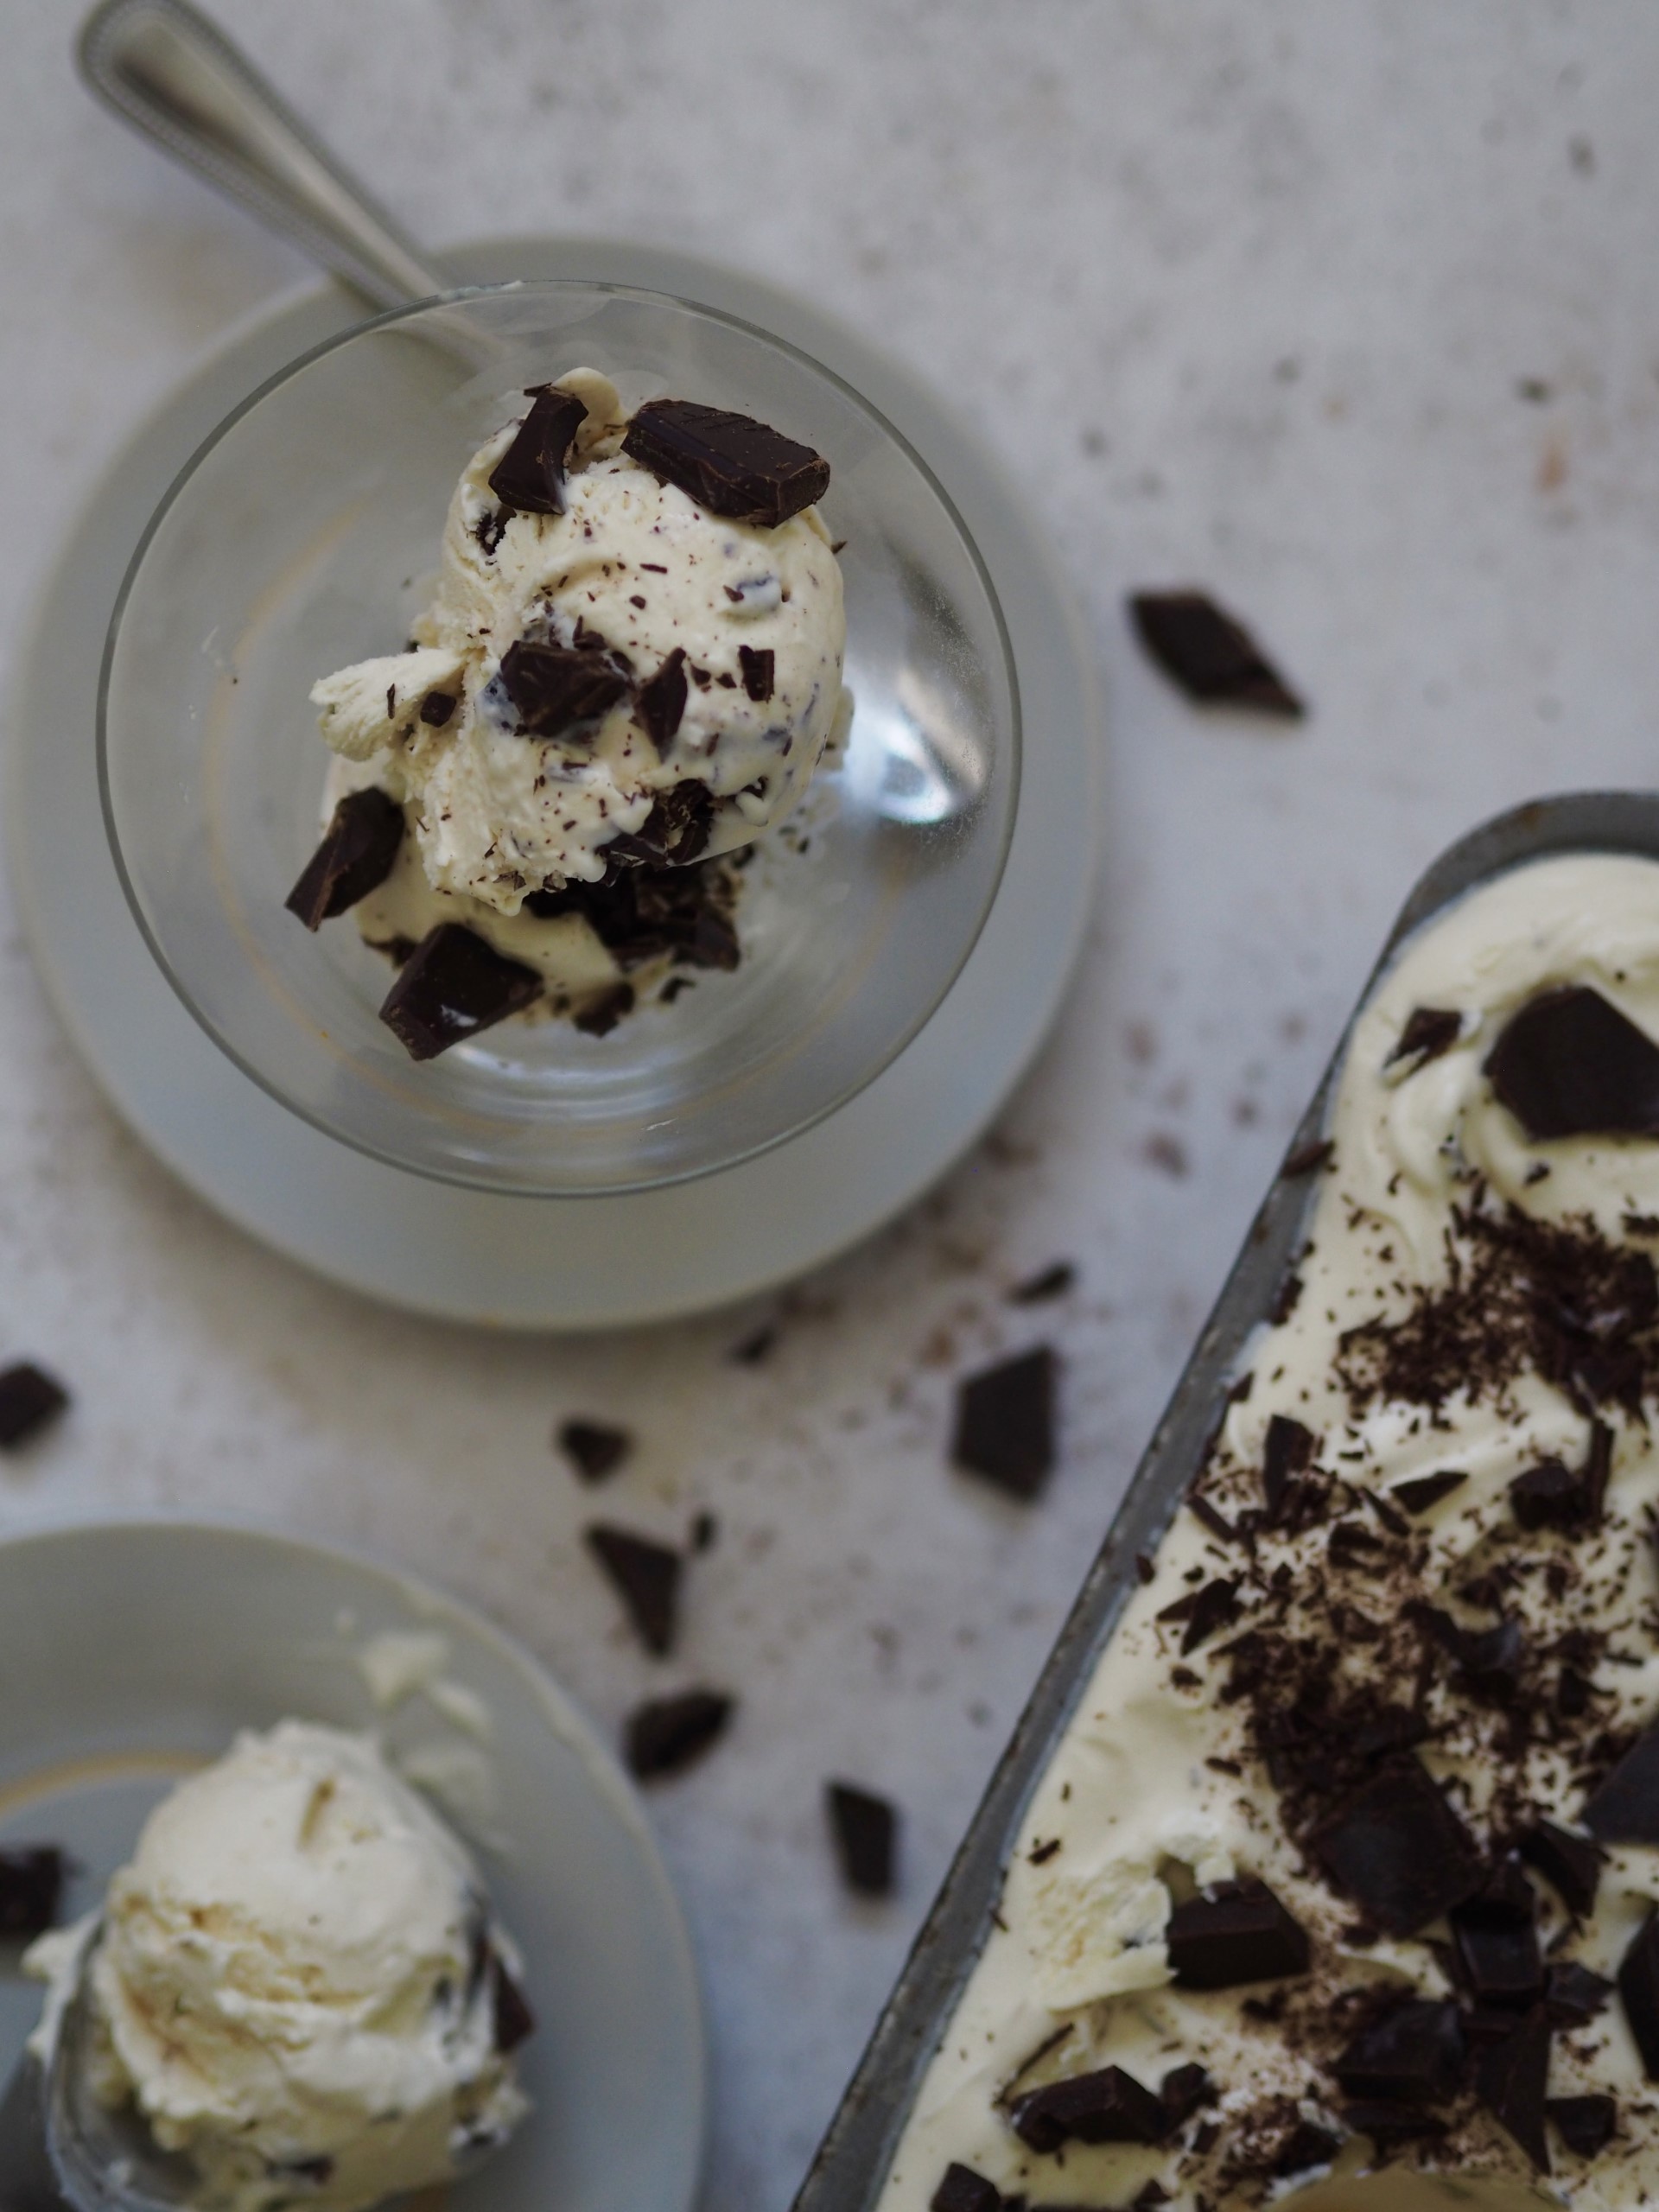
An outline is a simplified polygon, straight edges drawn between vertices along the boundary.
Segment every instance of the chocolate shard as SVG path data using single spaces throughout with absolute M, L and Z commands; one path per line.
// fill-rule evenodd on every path
M 1478 2005 L 1528 2009 L 1541 2000 L 1545 1992 L 1545 1973 L 1536 1931 L 1535 1898 L 1516 1858 L 1505 1858 L 1479 1891 L 1449 1915 L 1455 1956 L 1461 1980 Z
M 677 1625 L 677 1605 L 683 1563 L 679 1554 L 669 1548 L 611 1524 L 595 1523 L 584 1531 L 586 1542 L 616 1589 L 642 1642 L 655 1656 L 664 1656 L 673 1648 Z
M 0 1847 L 0 1942 L 29 1942 L 55 1924 L 67 1873 L 65 1853 L 57 1846 Z
M 1522 2150 L 1539 2173 L 1547 2175 L 1551 2169 L 1545 2126 L 1546 2089 L 1548 2070 L 1551 2028 L 1542 2006 L 1528 2012 L 1511 2037 L 1483 2050 L 1477 2058 L 1474 2072 L 1475 2090 L 1480 2101 Z
M 458 702 L 456 695 L 435 689 L 423 699 L 420 711 L 420 719 L 424 725 L 435 728 L 445 727 L 453 715 Z
M 1457 1041 L 1462 1027 L 1462 1015 L 1452 1010 L 1421 1007 L 1414 1008 L 1384 1065 L 1391 1066 L 1404 1059 L 1414 1058 L 1421 1065 L 1444 1054 Z
M 1437 2138 L 1447 2133 L 1448 2123 L 1425 2108 L 1383 2100 L 1364 2100 L 1346 2104 L 1339 2113 L 1344 2124 L 1353 2134 L 1366 2136 L 1380 2152 L 1408 2140 Z
M 677 486 L 712 514 L 771 527 L 779 525 L 823 498 L 830 480 L 830 464 L 810 448 L 746 416 L 686 401 L 662 399 L 645 403 L 635 412 L 624 439 L 623 451 L 661 480 Z
M 1468 1476 L 1462 1471 L 1446 1471 L 1396 1483 L 1388 1492 L 1389 1497 L 1413 1516 L 1421 1516 L 1465 1483 Z
M 1545 2003 L 1552 2020 L 1558 2025 L 1580 2026 L 1600 2013 L 1611 1998 L 1616 1985 L 1579 1961 L 1553 1964 L 1548 1972 Z
M 1659 1046 L 1592 988 L 1571 985 L 1546 992 L 1528 1001 L 1508 1022 L 1484 1065 L 1497 1096 L 1535 1141 L 1581 1135 L 1659 1136 Z
M 524 1991 L 493 1947 L 490 1952 L 493 2033 L 496 2050 L 504 2054 L 512 2051 L 533 2035 L 537 2026 L 536 2016 Z
M 1198 2063 L 1187 2063 L 1167 2072 L 1160 2082 L 1159 2097 L 1166 2114 L 1167 2132 L 1172 2134 L 1199 2109 L 1215 2100 L 1216 2088 L 1206 2069 Z
M 567 737 L 599 721 L 629 690 L 628 678 L 601 653 L 520 639 L 509 646 L 499 664 L 500 682 L 518 718 L 518 734 L 546 739 Z
M 614 1472 L 632 1452 L 634 1439 L 627 1430 L 582 1418 L 573 1418 L 560 1424 L 556 1433 L 556 1444 L 583 1483 L 598 1484 Z
M 618 869 L 613 882 L 570 883 L 556 893 L 538 892 L 526 897 L 525 908 L 543 919 L 566 913 L 581 914 L 626 974 L 665 956 L 681 966 L 729 970 L 740 964 L 741 947 L 730 914 L 731 883 L 718 862 L 682 868 L 646 866 Z
M 644 1781 L 678 1774 L 705 1755 L 728 1727 L 735 1701 L 727 1694 L 698 1688 L 670 1698 L 645 1701 L 630 1714 L 625 1726 L 625 1758 L 632 1774 Z
M 1028 1501 L 1039 1492 L 1054 1466 L 1058 1360 L 1052 1350 L 1045 1344 L 967 1377 L 958 1386 L 950 1457 L 954 1465 L 991 1483 L 1014 1497 Z
M 1548 1881 L 1573 1914 L 1584 1918 L 1593 1910 L 1605 1854 L 1594 1841 L 1541 1818 L 1516 1840 L 1520 1856 Z
M 1154 2145 L 1165 2139 L 1171 2124 L 1161 2100 L 1120 2067 L 1110 2067 L 1046 2085 L 1019 2096 L 1011 2108 L 1009 2118 L 1015 2133 L 1033 2150 L 1047 2156 L 1071 2140 L 1090 2143 L 1124 2142 Z
M 549 514 L 563 513 L 565 468 L 570 447 L 586 416 L 587 408 L 573 394 L 544 385 L 527 391 L 533 403 L 517 435 L 489 479 L 490 487 L 505 507 L 518 511 Z
M 1078 1273 L 1074 1262 L 1060 1260 L 1016 1284 L 1007 1294 L 1009 1302 L 1020 1305 L 1041 1303 L 1066 1295 L 1075 1286 Z
M 313 932 L 323 921 L 346 911 L 385 881 L 393 865 L 405 830 L 403 809 L 384 791 L 372 785 L 346 795 L 337 804 L 324 836 L 284 903 Z
M 404 963 L 380 1009 L 380 1016 L 416 1061 L 429 1059 L 528 1006 L 539 995 L 543 985 L 537 972 L 497 952 L 486 941 L 461 924 L 445 923 L 432 930 Z
M 1003 2201 L 995 2184 L 966 2165 L 953 2161 L 949 2166 L 930 2200 L 930 2212 L 1001 2212 Z
M 1273 2160 L 1273 2172 L 1275 2177 L 1286 2178 L 1332 2163 L 1341 2145 L 1341 2139 L 1331 2130 L 1303 2119 L 1296 2124 Z
M 610 987 L 586 1002 L 572 1017 L 573 1027 L 598 1038 L 609 1034 L 634 1007 L 636 995 L 632 986 L 625 981 Z
M 1230 1625 L 1239 1616 L 1238 1580 L 1231 1578 L 1217 1578 L 1163 1607 L 1155 1618 L 1185 1624 L 1180 1649 L 1183 1656 L 1190 1655 L 1224 1627 Z
M 1448 2001 L 1409 1999 L 1389 2010 L 1354 2037 L 1335 2063 L 1332 2070 L 1345 2094 L 1353 2099 L 1418 2106 L 1444 2104 L 1456 2096 L 1465 2056 L 1463 2031 L 1457 2005 Z
M 1260 1880 L 1249 1878 L 1217 1885 L 1174 1907 L 1165 1932 L 1169 1960 L 1176 1983 L 1196 1989 L 1217 1989 L 1303 1974 L 1310 1965 L 1310 1944 L 1305 1930 L 1272 1891 Z
M 1648 2079 L 1659 2081 L 1659 1913 L 1651 1913 L 1628 1948 L 1618 1971 L 1617 1987 L 1627 2020 L 1638 2049 Z
M 685 865 L 697 860 L 708 844 L 716 803 L 709 787 L 699 779 L 686 779 L 672 785 L 658 798 L 638 831 L 620 834 L 602 849 L 612 862 Z
M 1295 1419 L 1275 1413 L 1269 1421 L 1263 1448 L 1263 1489 L 1269 1519 L 1276 1520 L 1282 1510 L 1292 1478 L 1306 1471 L 1312 1463 L 1319 1441 L 1312 1431 Z
M 1588 1451 L 1583 1467 L 1570 1471 L 1560 1459 L 1550 1458 L 1512 1478 L 1508 1487 L 1512 1512 L 1518 1524 L 1530 1533 L 1548 1527 L 1575 1535 L 1600 1526 L 1611 1465 L 1613 1433 L 1605 1421 L 1592 1421 Z
M 1416 1758 L 1404 1758 L 1388 1762 L 1312 1832 L 1311 1849 L 1335 1887 L 1355 1900 L 1370 1923 L 1390 1936 L 1410 1936 L 1474 1893 L 1482 1882 L 1484 1869 L 1478 1846 L 1443 1793 Z
M 20 1450 L 64 1414 L 71 1402 L 69 1393 L 55 1377 L 33 1362 L 24 1361 L 11 1364 L 0 1372 L 0 1451 Z
M 1587 2160 L 1596 2158 L 1617 2133 L 1618 2107 L 1613 2097 L 1599 2093 L 1547 2100 L 1546 2114 L 1554 2124 L 1567 2149 L 1576 2157 Z
M 1659 1843 L 1659 1724 L 1648 1729 L 1595 1789 L 1583 1810 L 1582 1821 L 1595 1839 L 1603 1843 Z
M 1191 698 L 1199 702 L 1239 705 L 1291 719 L 1301 719 L 1305 707 L 1243 626 L 1198 590 L 1134 593 L 1128 601 L 1135 628 L 1151 659 Z
M 891 1895 L 894 1885 L 897 1815 L 891 1802 L 847 1783 L 832 1781 L 825 1784 L 825 1802 L 842 1878 L 849 1889 L 861 1895 L 881 1898 Z
M 754 649 L 745 645 L 739 648 L 740 668 L 743 689 L 751 701 L 762 703 L 770 700 L 773 695 L 775 656 L 772 649 Z
M 1484 1700 L 1500 1703 L 1512 1703 L 1521 1687 L 1529 1648 L 1519 1620 L 1507 1618 L 1491 1630 L 1476 1631 L 1466 1629 L 1441 1608 L 1419 1603 L 1408 1605 L 1405 1611 L 1452 1660 L 1465 1687 Z
M 681 725 L 687 701 L 686 655 L 683 648 L 676 647 L 650 679 L 639 690 L 635 709 L 660 759 L 664 756 Z

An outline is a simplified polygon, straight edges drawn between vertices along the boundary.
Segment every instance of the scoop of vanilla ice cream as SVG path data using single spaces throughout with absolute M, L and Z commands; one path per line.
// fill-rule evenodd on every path
M 707 836 L 685 859 L 734 849 L 786 814 L 812 775 L 842 713 L 845 625 L 839 564 L 815 509 L 773 527 L 723 520 L 615 449 L 622 423 L 614 387 L 592 369 L 560 379 L 590 410 L 570 460 L 562 514 L 505 510 L 488 481 L 518 433 L 511 423 L 474 455 L 451 499 L 435 601 L 413 629 L 418 651 L 341 670 L 313 690 L 325 739 L 344 757 L 372 762 L 374 779 L 408 805 L 420 857 L 430 885 L 514 916 L 528 893 L 603 877 L 612 840 L 641 832 L 664 795 L 684 785 L 701 785 L 715 801 Z M 578 735 L 526 736 L 499 673 L 510 646 L 522 641 L 602 646 L 643 685 L 680 649 L 689 684 L 683 719 L 661 753 L 629 697 Z
M 478 1871 L 457 1837 L 387 1765 L 373 1738 L 286 1720 L 268 1734 L 242 1734 L 222 1760 L 183 1782 L 149 1816 L 131 1862 L 111 1881 L 90 1985 L 101 2053 L 98 2091 L 112 2103 L 133 2098 L 163 2148 L 188 2153 L 202 2175 L 203 2205 L 248 2212 L 302 2201 L 345 2212 L 452 2177 L 475 2152 L 504 2139 L 527 2107 L 497 2037 L 500 1980 L 517 1963 L 511 1943 L 492 1923 Z M 41 1945 L 36 1971 L 65 1973 L 62 1937 Z

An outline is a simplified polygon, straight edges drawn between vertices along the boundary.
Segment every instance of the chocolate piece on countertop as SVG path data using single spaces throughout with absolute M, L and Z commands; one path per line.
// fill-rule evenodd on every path
M 1652 1912 L 1631 1942 L 1618 1970 L 1617 1987 L 1628 2023 L 1642 2057 L 1645 2073 L 1649 2080 L 1659 2081 L 1659 1912 Z
M 1465 2042 L 1457 2005 L 1449 2001 L 1410 1999 L 1394 2006 L 1354 2037 L 1332 2068 L 1344 2093 L 1355 2099 L 1420 2106 L 1446 2103 L 1457 2094 L 1464 2066 Z
M 493 2034 L 497 2050 L 503 2054 L 509 2053 L 533 2036 L 537 2026 L 536 2016 L 523 1990 L 497 1952 L 490 1948 L 489 1965 L 492 1984 Z
M 667 398 L 647 402 L 635 412 L 623 440 L 623 451 L 664 481 L 676 486 L 712 514 L 775 528 L 822 498 L 830 483 L 830 465 L 810 448 L 749 416 L 686 401 Z
M 639 690 L 635 709 L 660 759 L 665 755 L 681 724 L 688 696 L 685 651 L 676 646 L 652 677 Z
M 55 1924 L 67 1872 L 64 1852 L 56 1846 L 0 1847 L 0 1942 L 29 1942 Z
M 1205 2067 L 1191 2061 L 1167 2072 L 1160 2082 L 1159 2097 L 1166 2116 L 1168 2132 L 1173 2134 L 1196 2112 L 1215 2099 L 1215 2086 Z
M 554 1440 L 583 1483 L 598 1484 L 614 1472 L 632 1452 L 634 1440 L 630 1432 L 616 1427 L 582 1418 L 572 1418 L 559 1425 Z
M 1000 2212 L 1003 2201 L 995 2185 L 967 2166 L 956 2162 L 950 2163 L 930 2201 L 930 2212 Z
M 987 1479 L 1014 1497 L 1027 1501 L 1038 1494 L 1052 1470 L 1055 1458 L 1055 1403 L 1058 1360 L 1051 1348 L 1044 1344 L 963 1379 L 958 1386 L 950 1457 L 954 1465 Z
M 1552 2029 L 1541 2005 L 1527 2014 L 1511 2037 L 1479 2052 L 1474 2069 L 1475 2088 L 1479 2100 L 1523 2151 L 1539 2173 L 1548 2174 L 1551 2165 L 1545 2128 L 1545 2103 Z
M 439 728 L 445 726 L 454 715 L 458 701 L 455 694 L 435 690 L 428 694 L 423 702 L 420 712 L 420 721 L 428 727 Z
M 1383 1065 L 1390 1067 L 1402 1059 L 1415 1058 L 1421 1066 L 1444 1054 L 1457 1041 L 1462 1027 L 1462 1015 L 1452 1010 L 1419 1007 L 1412 1010 L 1396 1043 Z
M 1314 1458 L 1318 1440 L 1304 1424 L 1288 1416 L 1274 1413 L 1270 1418 L 1264 1443 L 1262 1475 L 1264 1496 L 1269 1519 L 1276 1519 L 1282 1509 L 1293 1478 L 1306 1471 Z
M 0 1370 L 0 1451 L 20 1450 L 62 1414 L 71 1402 L 68 1391 L 51 1375 L 33 1362 L 23 1361 Z
M 664 1656 L 672 1649 L 677 1625 L 677 1603 L 683 1562 L 677 1551 L 610 1524 L 595 1523 L 584 1531 L 585 1541 L 611 1580 L 643 1643 L 655 1656 Z
M 1007 1294 L 1009 1302 L 1020 1305 L 1040 1303 L 1065 1295 L 1075 1287 L 1077 1272 L 1075 1263 L 1059 1260 L 1014 1286 Z
M 1519 1855 L 1547 1880 L 1572 1913 L 1582 1918 L 1593 1910 L 1605 1853 L 1592 1840 L 1573 1833 L 1541 1818 L 1516 1839 Z
M 1566 2026 L 1581 2025 L 1602 2012 L 1613 1993 L 1615 1984 L 1581 1963 L 1574 1961 L 1550 1965 L 1547 1976 L 1545 2005 L 1554 2024 Z
M 1231 1578 L 1216 1578 L 1164 1606 L 1156 1616 L 1156 1619 L 1185 1624 L 1180 1649 L 1183 1656 L 1189 1656 L 1224 1627 L 1230 1625 L 1239 1616 L 1238 1580 Z
M 1418 1478 L 1410 1478 L 1393 1485 L 1387 1493 L 1389 1499 L 1414 1516 L 1422 1515 L 1467 1481 L 1466 1471 L 1448 1470 Z
M 340 798 L 323 837 L 284 903 L 313 932 L 326 920 L 347 910 L 385 881 L 394 863 L 405 829 L 404 810 L 385 791 L 371 785 Z
M 1010 2110 L 1010 2123 L 1022 2141 L 1041 2155 L 1048 2155 L 1071 2140 L 1090 2143 L 1123 2142 L 1154 2145 L 1164 2140 L 1171 2127 L 1168 2114 L 1160 2098 L 1118 2066 L 1110 2067 L 1046 2085 L 1019 2096 Z
M 1468 1897 L 1480 1886 L 1484 1870 L 1475 1841 L 1444 1794 L 1416 1758 L 1402 1757 L 1387 1764 L 1316 1827 L 1309 1839 L 1313 1853 L 1336 1888 L 1355 1900 L 1370 1922 L 1388 1935 L 1408 1936 Z
M 509 646 L 499 666 L 501 684 L 518 717 L 518 734 L 545 739 L 565 737 L 599 721 L 630 690 L 628 679 L 603 653 L 520 639 Z
M 1617 2132 L 1618 2107 L 1613 2097 L 1599 2093 L 1547 2100 L 1545 2110 L 1569 2152 L 1587 2161 L 1599 2156 Z
M 1600 1843 L 1659 1843 L 1659 1723 L 1649 1727 L 1593 1791 L 1583 1810 L 1583 1823 Z
M 677 1774 L 704 1756 L 727 1728 L 735 1703 L 729 1695 L 704 1689 L 693 1689 L 666 1699 L 645 1701 L 627 1719 L 625 1732 L 625 1756 L 631 1772 L 643 1781 Z
M 566 462 L 570 447 L 588 413 L 581 399 L 550 385 L 526 391 L 533 403 L 515 438 L 489 477 L 490 488 L 506 508 L 530 512 L 558 515 L 565 511 L 564 486 Z
M 739 647 L 739 660 L 743 689 L 751 701 L 760 704 L 769 701 L 773 695 L 775 656 L 772 649 L 755 649 L 746 645 Z
M 1134 626 L 1151 658 L 1189 697 L 1199 702 L 1239 705 L 1291 719 L 1301 719 L 1305 707 L 1243 627 L 1201 591 L 1180 590 L 1132 594 L 1128 604 Z
M 415 1060 L 426 1061 L 530 1005 L 541 994 L 542 982 L 536 971 L 497 952 L 485 939 L 460 924 L 444 923 L 431 931 L 403 965 L 379 1012 Z
M 897 1815 L 890 1802 L 849 1783 L 832 1780 L 825 1784 L 825 1802 L 842 1874 L 848 1887 L 859 1894 L 874 1897 L 888 1897 L 893 1890 Z
M 1216 1885 L 1175 1907 L 1165 1931 L 1169 1961 L 1176 1983 L 1195 1989 L 1217 1989 L 1302 1974 L 1309 1969 L 1310 1948 L 1307 1934 L 1267 1885 L 1255 1878 Z
M 1659 1046 L 1593 988 L 1570 985 L 1545 992 L 1529 1001 L 1511 1017 L 1484 1065 L 1496 1094 L 1535 1141 L 1583 1135 L 1659 1136 Z

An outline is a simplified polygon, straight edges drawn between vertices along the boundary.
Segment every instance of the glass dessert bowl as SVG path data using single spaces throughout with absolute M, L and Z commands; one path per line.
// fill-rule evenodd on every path
M 994 591 L 949 498 L 895 431 L 841 380 L 795 349 L 736 320 L 658 294 L 563 281 L 463 293 L 364 325 L 291 365 L 223 423 L 174 486 L 134 558 L 111 631 L 99 693 L 99 772 L 107 828 L 124 890 L 149 948 L 181 998 L 219 1046 L 277 1100 L 339 1140 L 410 1171 L 486 1188 L 552 1197 L 634 1190 L 719 1170 L 801 1132 L 875 1078 L 929 1019 L 970 953 L 998 886 L 1018 799 L 1020 741 L 1016 681 Z M 483 443 L 527 411 L 524 393 L 586 364 L 614 381 L 628 410 L 665 398 L 738 412 L 811 447 L 830 470 L 817 511 L 839 553 L 853 710 L 787 821 L 765 829 L 735 875 L 738 965 L 644 972 L 632 1011 L 597 1036 L 539 1003 L 417 1062 L 380 1015 L 397 971 L 345 913 L 309 931 L 286 906 L 315 849 L 334 791 L 309 690 L 331 671 L 404 650 L 429 601 L 455 480 Z

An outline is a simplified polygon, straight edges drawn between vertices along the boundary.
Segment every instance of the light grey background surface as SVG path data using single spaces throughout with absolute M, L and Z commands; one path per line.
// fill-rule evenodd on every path
M 438 242 L 517 226 L 645 236 L 724 257 L 817 295 L 937 379 L 1024 479 L 1074 568 L 1109 700 L 1108 874 L 1085 969 L 1052 1049 L 992 1142 L 878 1243 L 764 1310 L 586 1344 L 493 1340 L 369 1310 L 251 1248 L 182 1195 L 117 1127 L 60 1039 L 8 913 L 0 958 L 0 1355 L 35 1354 L 63 1372 L 78 1402 L 57 1435 L 0 1473 L 0 1529 L 110 1503 L 235 1508 L 371 1546 L 477 1600 L 531 1643 L 605 1723 L 650 1688 L 703 1678 L 742 1693 L 732 1740 L 653 1806 L 709 1973 L 718 2097 L 711 2206 L 783 2206 L 1391 912 L 1419 868 L 1459 830 L 1531 791 L 1650 779 L 1659 752 L 1658 19 L 1645 2 L 1278 2 L 881 0 L 223 0 L 220 17 L 416 231 Z M 3 0 L 10 116 L 0 141 L 5 500 L 0 612 L 9 655 L 61 523 L 135 416 L 232 319 L 303 275 L 300 264 L 90 106 L 68 70 L 74 5 Z M 1246 613 L 1313 704 L 1299 732 L 1195 715 L 1139 659 L 1121 613 L 1127 588 L 1200 581 Z M 1065 1464 L 1046 1500 L 1021 1513 L 949 1473 L 943 1452 L 956 1373 L 1047 1334 L 1066 1354 Z M 721 1516 L 720 1543 L 691 1569 L 683 1651 L 665 1666 L 639 1654 L 573 1537 L 594 1512 L 674 1535 L 705 1504 Z M 817 1799 L 828 1772 L 891 1790 L 908 1816 L 901 1898 L 860 1908 L 836 1894 Z M 576 1410 L 624 1418 L 643 1439 L 635 1466 L 597 1497 L 579 1491 L 547 1448 L 550 1423 Z M 1010 1308 L 1007 1285 L 1062 1255 L 1080 1264 L 1080 1290 L 1058 1306 Z M 728 1347 L 766 1318 L 780 1325 L 766 1364 L 732 1364 Z

